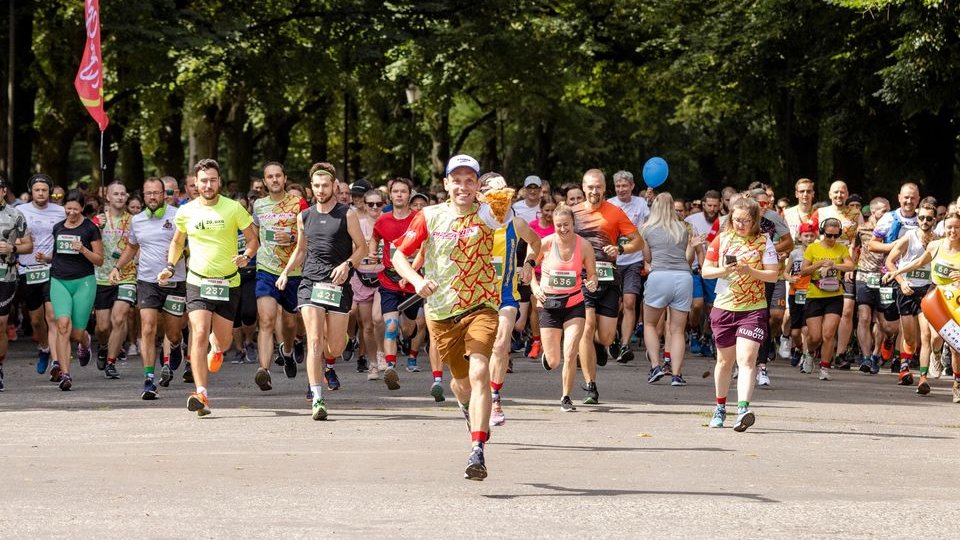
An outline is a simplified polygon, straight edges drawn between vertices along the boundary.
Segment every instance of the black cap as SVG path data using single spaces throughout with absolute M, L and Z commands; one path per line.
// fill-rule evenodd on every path
M 413 199 L 420 198 L 424 200 L 424 202 L 425 202 L 429 203 L 429 199 L 427 195 L 423 193 L 416 192 L 411 196 L 410 200 L 412 201 Z
M 32 189 L 33 186 L 37 183 L 43 183 L 47 184 L 48 188 L 52 190 L 53 184 L 52 180 L 47 174 L 39 173 L 34 175 L 29 179 L 28 183 L 28 187 Z
M 364 195 L 369 191 L 373 189 L 373 187 L 371 183 L 365 179 L 359 179 L 350 185 L 350 189 L 351 195 L 360 196 Z
M 861 196 L 857 194 L 851 194 L 848 198 L 846 202 L 848 204 L 853 203 L 857 203 L 863 205 L 863 202 Z

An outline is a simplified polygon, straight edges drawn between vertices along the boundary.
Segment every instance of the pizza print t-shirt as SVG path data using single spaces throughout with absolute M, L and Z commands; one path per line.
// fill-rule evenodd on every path
M 259 229 L 259 236 L 260 246 L 256 255 L 256 265 L 258 270 L 262 270 L 277 276 L 285 269 L 296 246 L 295 240 L 284 244 L 277 243 L 276 233 L 280 232 L 297 235 L 297 215 L 309 206 L 303 198 L 295 195 L 287 194 L 281 201 L 276 202 L 268 196 L 255 200 L 253 210 L 253 222 Z M 289 272 L 289 276 L 301 276 L 301 269 L 295 268 Z
M 765 233 L 750 237 L 745 237 L 730 233 L 722 233 L 711 242 L 707 251 L 706 259 L 721 266 L 727 255 L 734 256 L 739 261 L 744 261 L 754 269 L 762 269 L 764 265 L 777 265 L 779 260 L 773 243 Z M 730 311 L 743 312 L 767 308 L 764 282 L 754 277 L 747 275 L 732 274 L 727 278 L 717 278 L 715 308 Z
M 108 213 L 99 215 L 94 223 L 100 227 L 103 246 L 104 264 L 96 268 L 97 285 L 110 285 L 110 274 L 121 254 L 126 247 L 133 216 L 124 211 L 119 217 L 114 217 Z M 124 284 L 136 283 L 136 267 L 132 259 L 126 266 L 120 269 L 120 278 L 119 283 Z

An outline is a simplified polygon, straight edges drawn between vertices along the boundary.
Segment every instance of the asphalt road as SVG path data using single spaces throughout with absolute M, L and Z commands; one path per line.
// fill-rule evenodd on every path
M 74 369 L 74 391 L 64 393 L 35 372 L 32 345 L 16 342 L 5 364 L 7 389 L 0 397 L 0 538 L 318 538 L 322 535 L 349 538 L 502 537 L 531 538 L 744 537 L 950 537 L 957 520 L 958 472 L 953 459 L 960 433 L 960 406 L 950 402 L 950 380 L 933 381 L 933 392 L 925 398 L 895 384 L 895 375 L 835 371 L 829 383 L 797 372 L 780 359 L 769 367 L 774 388 L 755 392 L 753 404 L 758 423 L 745 433 L 706 428 L 713 402 L 712 362 L 698 357 L 688 361 L 686 388 L 645 384 L 647 366 L 610 364 L 599 371 L 600 406 L 579 405 L 574 413 L 559 412 L 560 371 L 545 373 L 537 364 L 519 357 L 503 391 L 507 423 L 495 429 L 486 453 L 490 477 L 482 483 L 462 480 L 470 440 L 452 398 L 438 406 L 428 394 L 431 373 L 401 374 L 401 390 L 394 392 L 354 371 L 354 364 L 337 364 L 344 389 L 326 394 L 331 420 L 314 422 L 304 397 L 305 373 L 290 381 L 274 368 L 274 390 L 263 394 L 253 384 L 254 365 L 225 365 L 209 384 L 213 414 L 200 420 L 184 406 L 191 387 L 176 380 L 155 402 L 140 401 L 141 371 L 136 358 L 120 366 L 121 380 L 105 380 L 93 365 Z

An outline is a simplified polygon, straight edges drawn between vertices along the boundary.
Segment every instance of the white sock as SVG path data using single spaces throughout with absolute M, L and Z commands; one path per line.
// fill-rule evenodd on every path
M 320 400 L 322 397 L 322 385 L 318 384 L 311 384 L 310 387 L 313 394 L 313 400 L 316 401 Z
M 207 390 L 205 386 L 201 386 L 199 384 L 196 388 L 196 393 L 201 394 L 205 396 L 207 395 Z

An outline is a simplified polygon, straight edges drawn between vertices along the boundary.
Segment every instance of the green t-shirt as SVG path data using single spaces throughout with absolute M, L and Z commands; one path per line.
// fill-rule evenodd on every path
M 197 286 L 201 285 L 201 276 L 221 279 L 232 275 L 229 281 L 229 287 L 238 287 L 240 283 L 238 269 L 232 259 L 237 256 L 237 231 L 246 229 L 253 223 L 249 213 L 237 202 L 221 195 L 214 206 L 203 206 L 201 198 L 194 199 L 178 209 L 174 222 L 177 230 L 187 234 L 190 247 L 190 256 L 187 264 L 188 270 L 187 283 Z

